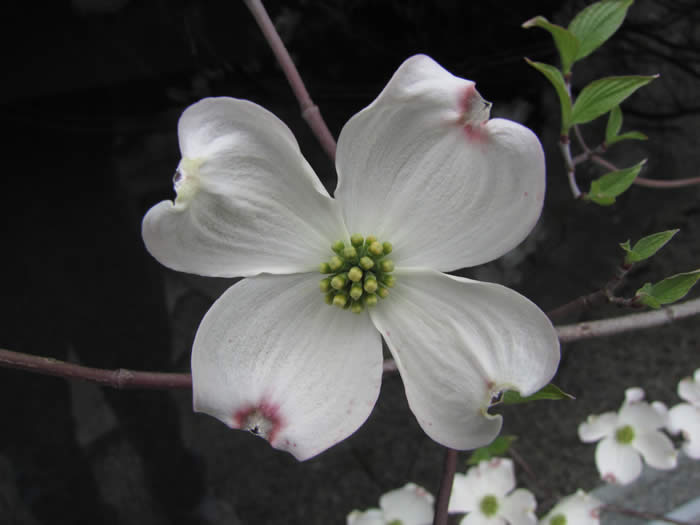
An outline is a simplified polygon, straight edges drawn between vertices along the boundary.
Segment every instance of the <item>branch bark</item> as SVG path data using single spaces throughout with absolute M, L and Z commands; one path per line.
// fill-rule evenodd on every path
M 334 162 L 336 151 L 336 142 L 325 122 L 317 105 L 313 102 L 303 81 L 264 6 L 260 0 L 244 0 L 244 1 L 260 28 L 262 33 L 269 45 L 287 79 L 290 86 L 299 104 L 302 116 L 310 127 L 312 131 L 327 154 Z
M 457 451 L 446 447 L 445 458 L 443 468 L 443 473 L 437 497 L 435 514 L 434 516 L 433 525 L 447 525 L 449 500 L 451 495 L 457 461 Z

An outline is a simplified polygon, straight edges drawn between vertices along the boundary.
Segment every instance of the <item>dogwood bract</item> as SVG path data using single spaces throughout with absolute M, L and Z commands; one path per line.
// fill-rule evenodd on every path
M 332 199 L 302 155 L 290 130 L 274 115 L 250 101 L 209 97 L 187 108 L 179 120 L 178 133 L 182 156 L 174 180 L 177 199 L 156 204 L 144 218 L 142 232 L 147 248 L 156 259 L 172 269 L 209 276 L 246 277 L 226 291 L 205 315 L 194 340 L 192 359 L 194 407 L 235 428 L 249 430 L 303 461 L 351 435 L 368 417 L 379 394 L 382 372 L 382 336 L 390 349 L 403 380 L 409 404 L 423 430 L 435 441 L 455 449 L 477 448 L 491 441 L 500 431 L 501 417 L 486 413 L 493 395 L 507 388 L 529 396 L 547 383 L 559 364 L 559 345 L 555 329 L 538 307 L 509 288 L 441 273 L 487 262 L 511 250 L 528 234 L 540 215 L 545 189 L 544 158 L 540 143 L 529 129 L 505 119 L 488 120 L 490 105 L 480 97 L 473 82 L 453 76 L 428 57 L 420 55 L 404 61 L 377 99 L 342 127 L 337 150 L 338 186 Z
M 596 447 L 595 460 L 602 479 L 611 483 L 627 484 L 632 482 L 641 474 L 642 468 L 640 454 L 651 467 L 665 470 L 675 468 L 677 461 L 677 454 L 671 441 L 661 430 L 667 424 L 668 412 L 664 404 L 656 402 L 651 404 L 643 401 L 644 392 L 641 388 L 636 387 L 625 390 L 625 400 L 618 412 L 608 412 L 598 415 L 590 415 L 585 422 L 580 424 L 578 430 L 580 439 L 584 442 L 600 441 Z
M 575 493 L 563 498 L 539 521 L 539 525 L 600 525 L 600 508 L 603 504 L 598 500 L 580 489 Z
M 450 512 L 467 512 L 468 514 L 460 521 L 460 525 L 525 525 L 534 525 L 538 522 L 535 514 L 536 502 L 534 495 L 526 489 L 516 489 L 513 461 L 506 458 L 494 458 L 487 461 L 482 461 L 468 470 L 466 474 L 455 474 L 448 508 Z
M 682 446 L 683 451 L 690 457 L 694 459 L 700 459 L 700 369 L 697 369 L 692 378 L 688 377 L 681 380 L 678 385 L 677 391 L 679 396 L 687 402 L 676 405 L 669 410 L 667 428 L 674 434 L 681 432 L 684 438 L 684 442 Z
M 433 507 L 435 498 L 423 488 L 412 483 L 407 483 L 404 487 L 393 490 L 381 496 L 379 509 L 375 508 L 364 511 L 353 510 L 346 518 L 346 525 L 430 525 L 433 521 L 434 512 Z

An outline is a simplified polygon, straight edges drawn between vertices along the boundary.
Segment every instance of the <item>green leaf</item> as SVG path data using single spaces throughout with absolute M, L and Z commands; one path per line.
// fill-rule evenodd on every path
M 522 24 L 522 28 L 539 27 L 545 29 L 552 35 L 556 46 L 559 52 L 562 64 L 562 70 L 564 74 L 569 73 L 574 62 L 579 48 L 579 42 L 575 35 L 565 28 L 555 24 L 550 23 L 547 19 L 541 16 L 537 16 L 529 20 Z
M 567 134 L 570 127 L 571 115 L 572 108 L 570 96 L 567 90 L 564 79 L 560 71 L 553 66 L 539 62 L 535 62 L 525 58 L 527 63 L 542 73 L 550 82 L 554 87 L 559 98 L 562 117 L 562 134 Z
M 623 119 L 621 110 L 618 104 L 611 109 L 606 127 L 605 136 L 605 142 L 610 144 L 610 141 L 614 140 L 617 136 L 621 127 Z
M 493 442 L 488 445 L 475 450 L 470 456 L 467 461 L 467 465 L 475 465 L 482 461 L 491 459 L 492 457 L 505 455 L 508 451 L 513 441 L 514 441 L 518 438 L 513 435 L 507 435 L 503 436 L 498 436 Z
M 537 392 L 527 397 L 522 397 L 517 391 L 508 391 L 504 392 L 501 401 L 504 405 L 518 404 L 542 400 L 555 400 L 568 399 L 573 400 L 575 397 L 563 391 L 558 387 L 550 383 Z
M 672 303 L 684 297 L 696 283 L 700 278 L 700 269 L 694 271 L 675 275 L 667 278 L 655 284 L 647 283 L 636 292 L 639 302 L 640 302 L 652 308 L 658 309 L 664 304 Z
M 604 0 L 590 5 L 576 15 L 569 25 L 568 30 L 578 38 L 580 45 L 574 60 L 579 60 L 589 55 L 606 41 L 616 32 L 623 22 L 629 7 L 635 0 Z
M 637 131 L 630 131 L 617 136 L 610 141 L 606 140 L 606 145 L 610 146 L 618 142 L 625 140 L 646 140 L 649 138 L 644 134 Z
M 625 257 L 624 263 L 628 265 L 634 263 L 642 261 L 652 256 L 660 250 L 680 229 L 675 229 L 657 233 L 644 237 L 635 243 L 634 247 L 630 247 L 629 241 L 620 244 L 621 248 L 627 253 Z
M 622 113 L 619 106 L 614 106 L 610 112 L 605 133 L 605 145 L 610 146 L 618 142 L 625 140 L 646 140 L 647 136 L 640 132 L 636 131 L 631 131 L 618 135 L 622 125 L 623 119 Z
M 583 88 L 573 107 L 571 117 L 571 124 L 579 124 L 588 122 L 613 109 L 638 89 L 658 77 L 658 75 L 648 76 L 633 75 L 635 76 L 618 76 L 608 77 L 596 80 Z
M 615 202 L 615 198 L 628 189 L 638 175 L 641 168 L 646 162 L 646 159 L 634 166 L 621 170 L 608 173 L 597 179 L 591 182 L 591 186 L 589 191 L 583 198 L 591 201 L 603 206 L 611 205 Z

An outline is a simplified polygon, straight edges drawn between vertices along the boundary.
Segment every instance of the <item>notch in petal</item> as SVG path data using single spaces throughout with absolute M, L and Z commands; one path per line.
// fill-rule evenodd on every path
M 501 428 L 501 417 L 487 414 L 493 395 L 504 389 L 517 390 L 523 395 L 532 394 L 548 383 L 555 372 L 559 361 L 559 341 L 551 322 L 539 308 L 523 296 L 503 286 L 450 276 L 430 270 L 397 270 L 397 285 L 392 289 L 390 300 L 378 304 L 370 313 L 372 320 L 386 341 L 402 377 L 409 405 L 424 431 L 439 444 L 456 449 L 473 449 L 487 444 L 495 438 Z
M 232 428 L 242 428 L 267 439 L 273 447 L 288 451 L 300 460 L 308 459 L 351 435 L 368 417 L 379 394 L 382 370 L 381 339 L 366 315 L 353 315 L 325 304 L 317 292 L 317 274 L 299 274 L 288 276 L 266 275 L 245 279 L 228 289 L 214 304 L 204 318 L 196 334 L 192 357 L 194 408 L 218 418 Z
M 312 271 L 327 254 L 327 247 L 333 240 L 347 236 L 337 204 L 330 198 L 311 168 L 301 154 L 297 142 L 285 124 L 268 111 L 249 101 L 223 97 L 205 99 L 187 108 L 179 120 L 179 140 L 183 158 L 178 167 L 174 180 L 177 196 L 175 202 L 163 201 L 151 208 L 143 220 L 142 233 L 147 249 L 159 262 L 175 270 L 210 276 L 231 277 L 255 275 L 264 272 L 281 274 Z
M 356 115 L 344 126 L 339 137 L 336 163 L 339 181 L 335 196 L 341 204 L 347 227 L 352 231 L 371 231 L 393 242 L 395 259 L 404 267 L 425 267 L 445 271 L 481 264 L 504 254 L 524 239 L 535 224 L 540 214 L 545 192 L 545 166 L 542 148 L 536 136 L 524 126 L 504 119 L 487 120 L 489 104 L 477 93 L 473 82 L 452 75 L 427 56 L 417 55 L 404 62 L 375 101 Z

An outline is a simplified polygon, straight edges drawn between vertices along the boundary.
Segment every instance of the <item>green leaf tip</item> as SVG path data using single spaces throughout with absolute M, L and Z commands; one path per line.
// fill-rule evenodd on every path
M 581 42 L 574 60 L 579 60 L 589 55 L 609 39 L 619 28 L 625 19 L 628 9 L 632 4 L 634 0 L 605 0 L 591 4 L 576 15 L 569 25 L 568 30 Z
M 700 278 L 700 269 L 674 275 L 654 284 L 646 283 L 636 292 L 637 301 L 656 310 L 663 305 L 672 303 L 684 297 L 692 288 Z
M 632 184 L 638 175 L 642 167 L 646 162 L 646 158 L 634 166 L 624 169 L 608 173 L 597 179 L 591 182 L 590 191 L 584 195 L 584 199 L 591 201 L 602 206 L 607 206 L 613 204 L 618 196 L 628 189 Z
M 529 396 L 523 397 L 516 391 L 507 391 L 503 393 L 501 402 L 506 405 L 527 403 L 528 402 L 544 400 L 560 400 L 565 399 L 574 400 L 575 397 L 565 392 L 555 385 L 550 383 L 537 392 Z
M 560 70 L 548 64 L 533 61 L 525 57 L 526 62 L 545 76 L 554 87 L 560 102 L 561 114 L 562 119 L 561 132 L 562 135 L 567 135 L 568 131 L 571 126 L 571 116 L 572 108 L 570 95 L 569 95 L 564 78 Z
M 626 253 L 624 264 L 628 265 L 645 260 L 657 253 L 664 245 L 668 243 L 671 239 L 680 229 L 675 229 L 656 233 L 642 238 L 631 248 L 629 240 L 619 245 Z
M 537 16 L 521 24 L 523 28 L 539 27 L 549 32 L 553 38 L 561 59 L 562 65 L 562 70 L 564 74 L 569 73 L 574 62 L 579 48 L 579 42 L 576 36 L 564 27 L 552 23 L 542 16 Z
M 475 465 L 482 461 L 491 459 L 491 458 L 505 455 L 508 451 L 515 440 L 517 440 L 517 436 L 511 435 L 503 435 L 495 438 L 490 444 L 475 450 L 466 461 L 467 465 Z
M 613 76 L 595 80 L 583 88 L 576 100 L 571 113 L 571 124 L 581 124 L 589 122 L 613 109 L 634 93 L 638 89 L 655 79 L 658 75 L 631 75 L 627 76 Z

